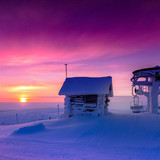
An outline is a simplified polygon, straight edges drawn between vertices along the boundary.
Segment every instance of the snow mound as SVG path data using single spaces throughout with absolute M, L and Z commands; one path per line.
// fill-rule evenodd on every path
M 37 133 L 45 130 L 45 125 L 42 123 L 38 123 L 40 124 L 36 124 L 31 126 L 27 126 L 20 128 L 12 133 L 12 135 L 17 135 L 30 134 Z

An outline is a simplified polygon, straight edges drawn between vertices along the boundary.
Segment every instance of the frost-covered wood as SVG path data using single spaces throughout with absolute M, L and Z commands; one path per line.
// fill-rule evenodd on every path
M 108 107 L 109 97 L 113 97 L 112 82 L 112 77 L 98 77 L 94 78 L 90 77 L 75 77 L 73 78 L 66 78 L 66 79 L 59 93 L 59 95 L 65 95 L 65 101 L 64 106 L 65 104 L 65 108 L 64 114 L 68 116 L 74 115 L 85 114 L 99 115 L 103 115 L 108 113 Z

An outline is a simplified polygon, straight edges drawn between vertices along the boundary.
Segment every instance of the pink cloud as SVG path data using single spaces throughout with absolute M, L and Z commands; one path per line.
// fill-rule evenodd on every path
M 78 3 L 74 1 L 53 1 L 36 0 L 32 1 L 12 1 L 2 2 L 0 6 L 0 18 L 1 22 L 0 29 L 0 67 L 1 73 L 0 77 L 1 97 L 4 99 L 15 99 L 18 94 L 14 94 L 4 89 L 13 86 L 47 86 L 51 86 L 50 89 L 33 92 L 32 97 L 43 97 L 42 93 L 48 96 L 57 96 L 58 91 L 65 77 L 64 63 L 68 63 L 68 72 L 69 76 L 105 76 L 109 75 L 113 77 L 115 94 L 130 94 L 130 82 L 131 72 L 135 69 L 151 66 L 158 65 L 160 56 L 159 55 L 160 49 L 159 45 L 160 39 L 160 23 L 159 19 L 160 15 L 160 3 L 157 1 L 125 1 L 82 1 Z M 3 91 L 6 93 L 2 96 Z

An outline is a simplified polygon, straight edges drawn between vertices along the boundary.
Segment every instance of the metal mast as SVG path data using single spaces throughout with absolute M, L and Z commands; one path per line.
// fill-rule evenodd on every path
M 66 77 L 67 79 L 67 64 L 64 64 L 65 66 Z

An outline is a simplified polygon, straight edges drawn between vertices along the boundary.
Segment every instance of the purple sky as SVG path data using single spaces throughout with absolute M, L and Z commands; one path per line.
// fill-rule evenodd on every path
M 91 0 L 16 0 L 0 0 L 0 68 L 1 72 L 0 77 L 0 86 L 1 90 L 0 97 L 0 101 L 16 101 L 22 97 L 28 98 L 28 101 L 63 101 L 56 96 L 65 78 L 64 67 L 63 63 L 68 63 L 69 76 L 113 76 L 114 95 L 131 95 L 131 85 L 130 80 L 133 70 L 142 68 L 155 66 L 160 64 L 160 1 L 154 0 L 104 0 L 106 1 L 99 0 L 95 1 Z

